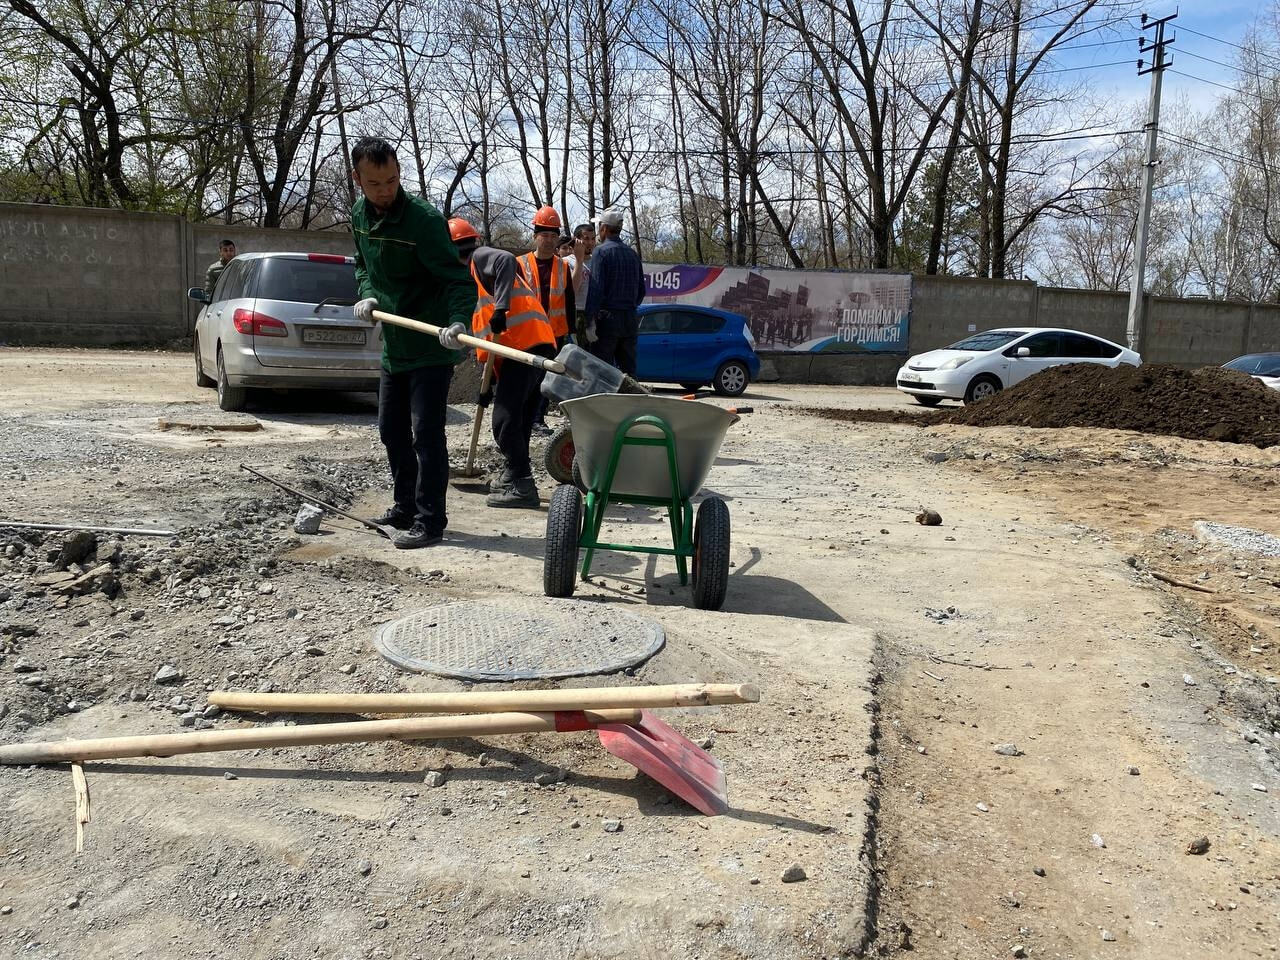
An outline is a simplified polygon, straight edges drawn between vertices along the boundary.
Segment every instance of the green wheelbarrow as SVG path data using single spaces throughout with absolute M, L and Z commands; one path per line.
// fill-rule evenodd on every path
M 578 485 L 562 484 L 553 491 L 548 512 L 544 561 L 544 594 L 565 599 L 573 594 L 579 574 L 588 579 L 595 552 L 603 550 L 674 556 L 681 584 L 690 584 L 690 565 L 694 606 L 713 611 L 723 606 L 727 590 L 730 558 L 730 515 L 726 502 L 717 496 L 706 497 L 699 505 L 695 521 L 691 498 L 699 491 L 714 462 L 729 426 L 738 418 L 733 412 L 707 403 L 655 396 L 602 394 L 562 402 L 559 407 L 571 423 Z M 601 532 L 609 504 L 629 504 L 666 508 L 673 546 L 630 545 L 602 541 Z M 579 572 L 578 558 L 585 551 Z

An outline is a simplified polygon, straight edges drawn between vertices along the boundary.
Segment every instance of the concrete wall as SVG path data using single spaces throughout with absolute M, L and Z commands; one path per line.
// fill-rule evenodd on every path
M 199 309 L 184 296 L 188 287 L 202 285 L 206 268 L 217 256 L 217 242 L 224 238 L 235 240 L 241 253 L 273 250 L 351 254 L 354 250 L 349 232 L 269 230 L 240 226 L 190 224 L 178 217 L 88 208 L 0 203 L 0 343 L 100 346 L 163 343 L 186 336 Z
M 186 222 L 177 217 L 84 208 L 0 203 L 0 343 L 95 345 L 160 344 L 186 336 L 197 312 L 185 297 L 186 288 L 202 284 L 206 267 L 217 257 L 217 242 L 224 237 L 236 241 L 240 252 L 291 251 L 351 254 L 354 245 L 345 231 L 292 231 Z M 1128 304 L 1127 294 L 1038 287 L 1032 282 L 918 276 L 914 278 L 909 348 L 913 354 L 946 345 L 978 329 L 1022 325 L 1071 327 L 1124 343 Z M 1147 361 L 1189 365 L 1217 364 L 1247 352 L 1280 351 L 1280 305 L 1147 297 L 1140 350 Z M 889 383 L 905 355 L 815 355 L 780 353 L 766 356 L 766 369 L 783 381 L 850 384 Z
M 1094 334 L 1121 344 L 1126 343 L 1128 304 L 1128 295 L 1114 292 L 1055 288 L 1039 288 L 1037 308 L 1033 319 L 1037 326 L 1070 328 Z
M 124 342 L 161 342 L 185 334 L 186 303 L 182 287 L 190 259 L 186 223 L 176 217 L 91 209 L 0 203 L 0 342 L 15 344 L 48 343 L 96 345 Z
M 912 354 L 938 348 L 961 339 L 970 333 L 994 327 L 1028 324 L 1033 314 L 1036 296 L 1036 285 L 1028 281 L 1003 281 L 932 276 L 913 279 L 909 347 Z

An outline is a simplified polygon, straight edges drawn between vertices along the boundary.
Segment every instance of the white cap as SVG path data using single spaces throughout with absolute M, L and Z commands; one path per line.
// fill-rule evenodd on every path
M 624 219 L 623 213 L 617 209 L 608 209 L 598 214 L 591 219 L 593 223 L 605 225 L 617 229 L 621 229 L 623 225 Z

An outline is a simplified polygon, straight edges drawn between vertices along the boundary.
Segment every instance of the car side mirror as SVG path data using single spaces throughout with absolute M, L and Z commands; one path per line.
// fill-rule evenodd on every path
M 1024 346 L 1016 348 L 1015 356 L 1020 358 L 1029 357 L 1031 354 L 1029 347 Z
M 187 292 L 187 298 L 198 303 L 209 304 L 211 300 L 209 296 L 202 287 L 190 287 Z

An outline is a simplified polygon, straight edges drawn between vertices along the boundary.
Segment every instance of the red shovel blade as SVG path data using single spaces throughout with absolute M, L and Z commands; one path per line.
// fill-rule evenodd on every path
M 645 709 L 638 725 L 618 724 L 603 724 L 596 728 L 602 744 L 608 752 L 631 764 L 704 814 L 710 816 L 724 814 L 728 809 L 725 776 L 719 761 L 673 728 Z

